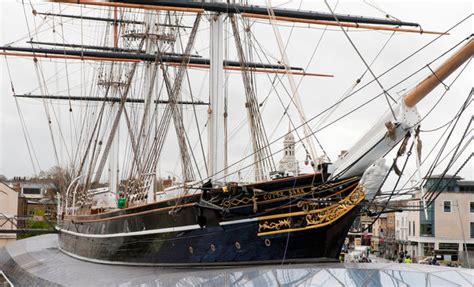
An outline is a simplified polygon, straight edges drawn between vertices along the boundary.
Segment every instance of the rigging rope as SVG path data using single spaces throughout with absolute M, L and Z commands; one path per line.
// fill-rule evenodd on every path
M 197 133 L 204 164 L 205 170 L 206 170 L 206 174 L 208 174 L 208 170 L 207 163 L 206 154 L 204 150 L 204 146 L 201 132 L 198 119 L 197 117 L 196 106 L 193 104 L 192 106 L 194 118 L 196 125 Z M 188 69 L 186 69 L 185 74 L 186 72 L 186 77 L 189 91 L 192 103 L 194 103 L 194 98 L 192 90 L 190 78 Z M 177 32 L 179 36 L 182 51 L 183 49 L 184 51 L 180 30 L 178 27 Z M 199 167 L 197 167 L 198 169 L 199 171 Z
M 330 123 L 322 127 L 314 132 L 314 134 L 324 129 L 345 117 L 365 106 L 379 97 L 383 95 L 383 93 L 379 93 L 379 94 L 366 101 L 360 105 L 356 107 L 344 115 L 336 119 Z M 404 82 L 408 79 L 419 73 L 421 71 L 426 67 L 424 66 L 391 86 L 387 89 L 390 90 Z M 469 38 L 464 39 L 453 46 L 430 62 L 431 64 L 460 45 L 465 41 L 469 39 Z M 326 109 L 316 115 L 307 121 L 309 122 L 317 118 L 339 103 L 335 103 Z M 229 164 L 229 168 L 238 164 L 249 158 L 253 154 L 251 154 L 234 163 L 230 165 Z M 270 141 L 270 145 L 276 142 L 284 137 L 284 135 L 271 142 Z M 363 88 L 363 87 L 353 93 L 346 98 L 341 101 L 343 101 L 350 97 Z M 301 125 L 290 131 L 292 132 L 303 126 Z M 284 149 L 280 149 L 273 153 L 274 154 L 279 152 Z M 239 172 L 235 171 L 231 174 Z M 306 136 L 301 139 L 304 140 Z M 199 182 L 195 183 L 199 185 Z M 412 56 L 410 55 L 408 58 Z M 307 136 L 311 136 L 311 134 Z M 245 166 L 245 168 L 249 166 Z
M 32 166 L 34 174 L 36 175 L 38 174 L 38 170 L 41 170 L 38 159 L 36 153 L 34 149 L 34 145 L 32 144 L 30 136 L 23 116 L 17 97 L 14 97 L 17 111 L 19 116 L 23 134 L 25 141 Z M 6 64 L 7 70 L 9 76 L 12 95 L 13 96 L 15 95 L 15 91 L 13 82 L 11 72 L 9 65 L 8 60 L 6 56 L 5 57 L 4 55 Z M 33 161 L 37 161 L 36 162 L 38 169 L 36 169 L 35 162 Z
M 459 149 L 461 144 L 465 137 L 473 120 L 472 116 L 469 122 L 465 129 L 460 141 L 457 145 L 452 157 L 451 158 L 443 172 L 442 171 L 441 177 L 443 178 L 454 163 Z M 444 150 L 454 130 L 455 129 L 460 118 L 459 116 L 455 122 L 448 136 L 431 168 L 429 170 L 425 178 L 426 179 L 431 177 L 438 162 L 439 158 Z M 425 196 L 428 195 L 427 200 L 429 206 L 437 198 L 444 188 L 448 185 L 449 181 L 444 185 L 443 189 L 440 189 L 437 193 L 435 192 L 442 181 L 438 181 L 437 185 L 429 189 Z M 466 110 L 467 106 L 467 102 L 472 98 L 474 88 L 472 89 L 463 106 L 460 115 Z M 456 171 L 459 172 L 460 170 Z
M 254 87 L 253 87 L 250 73 L 248 67 L 244 65 L 247 61 L 244 54 L 237 24 L 236 17 L 234 16 L 230 16 L 231 25 L 238 54 L 242 69 L 241 73 L 245 89 L 247 114 L 250 127 L 256 172 L 256 180 L 259 181 L 265 179 L 266 173 L 276 169 L 275 164 L 271 155 L 271 151 L 263 124 Z
M 271 0 L 267 0 L 267 9 L 269 17 L 270 22 L 272 26 L 277 41 L 281 56 L 281 61 L 285 68 L 287 78 L 290 84 L 292 94 L 292 98 L 294 101 L 298 112 L 305 136 L 306 143 L 310 153 L 309 155 L 313 161 L 319 161 L 316 149 L 309 135 L 314 134 L 306 119 L 297 88 L 292 75 L 288 69 L 289 65 L 289 61 L 286 53 L 283 48 L 283 44 L 280 32 L 278 27 L 274 23 L 276 19 L 273 9 L 271 6 Z
M 391 104 L 388 98 L 390 98 L 393 102 L 397 102 L 388 92 L 383 86 L 379 80 L 379 77 L 377 77 L 370 67 L 370 66 L 366 61 L 346 31 L 341 25 L 340 27 L 341 29 L 348 40 L 368 70 L 376 81 L 379 86 L 382 90 L 388 105 L 391 111 L 392 115 L 395 120 L 397 120 L 395 113 Z M 340 25 L 340 23 L 336 15 L 328 3 L 327 0 L 324 0 L 324 1 L 337 23 Z

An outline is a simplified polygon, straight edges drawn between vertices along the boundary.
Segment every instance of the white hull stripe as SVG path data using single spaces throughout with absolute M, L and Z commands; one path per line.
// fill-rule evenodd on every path
M 157 229 L 140 231 L 131 232 L 127 232 L 108 234 L 88 234 L 72 231 L 65 229 L 63 229 L 57 226 L 55 227 L 59 232 L 73 235 L 81 237 L 96 238 L 109 238 L 120 237 L 135 236 L 166 233 L 186 231 L 200 229 L 201 227 L 197 224 L 193 225 L 189 225 L 176 227 Z M 231 221 L 221 222 L 218 224 L 222 226 L 229 225 L 238 224 L 257 221 L 257 218 L 251 218 L 249 219 L 243 219 Z
M 200 225 L 196 224 L 195 225 L 191 225 L 176 227 L 157 229 L 140 231 L 132 232 L 127 232 L 108 234 L 88 234 L 76 232 L 60 228 L 56 226 L 56 229 L 61 233 L 65 233 L 81 237 L 96 238 L 109 238 L 120 237 L 135 236 L 155 234 L 186 231 L 200 229 Z
M 257 221 L 259 219 L 255 218 L 252 218 L 248 219 L 243 219 L 231 221 L 227 221 L 221 222 L 218 224 L 222 226 L 228 225 L 244 223 Z

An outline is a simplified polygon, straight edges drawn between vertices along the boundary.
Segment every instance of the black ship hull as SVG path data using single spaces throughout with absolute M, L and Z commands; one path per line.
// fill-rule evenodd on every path
M 118 212 L 65 218 L 59 228 L 59 246 L 62 251 L 78 258 L 95 262 L 113 264 L 168 266 L 189 266 L 284 263 L 337 260 L 348 231 L 359 211 L 358 203 L 363 199 L 363 193 L 357 188 L 358 182 L 357 178 L 337 183 L 314 183 L 314 177 L 309 184 L 304 179 L 288 188 L 286 181 L 271 182 L 270 191 L 261 190 L 259 195 L 254 194 L 250 202 L 245 196 L 224 195 L 226 200 L 219 199 L 221 209 L 215 204 L 209 204 L 210 200 L 203 204 L 203 196 L 190 196 L 176 205 L 176 199 L 150 205 L 123 210 Z

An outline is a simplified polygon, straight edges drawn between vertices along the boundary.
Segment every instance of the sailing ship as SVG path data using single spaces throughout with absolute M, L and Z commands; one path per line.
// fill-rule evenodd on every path
M 5 46 L 0 48 L 2 56 L 34 57 L 36 65 L 40 58 L 91 61 L 101 63 L 89 96 L 49 95 L 44 88 L 41 95 L 15 95 L 22 97 L 86 102 L 95 104 L 83 119 L 83 128 L 74 163 L 70 168 L 71 179 L 59 202 L 57 226 L 60 250 L 74 257 L 89 261 L 110 264 L 169 266 L 194 266 L 312 262 L 337 260 L 348 231 L 364 204 L 373 201 L 389 171 L 383 158 L 402 141 L 414 136 L 421 119 L 415 105 L 474 54 L 472 37 L 466 38 L 466 44 L 410 91 L 351 149 L 344 152 L 334 164 L 316 156 L 313 135 L 294 87 L 292 98 L 302 125 L 295 125 L 291 120 L 289 130 L 284 139 L 284 156 L 277 169 L 261 115 L 261 106 L 257 98 L 255 73 L 284 74 L 291 79 L 292 75 L 330 76 L 308 72 L 300 68 L 289 66 L 280 40 L 281 61 L 277 63 L 258 63 L 253 60 L 249 51 L 248 19 L 270 20 L 278 41 L 278 28 L 273 24 L 278 21 L 330 26 L 346 29 L 367 29 L 430 34 L 444 34 L 421 30 L 419 24 L 395 19 L 382 19 L 339 14 L 215 2 L 140 0 L 93 1 L 84 0 L 58 1 L 87 8 L 105 8 L 110 17 L 102 17 L 33 11 L 33 15 L 51 19 L 72 19 L 108 23 L 106 39 L 112 38 L 112 44 L 92 45 L 30 41 L 31 47 Z M 230 180 L 231 176 L 242 170 L 228 163 L 227 93 L 225 70 L 241 72 L 244 85 L 245 105 L 251 138 L 251 154 L 253 181 Z M 198 165 L 191 146 L 183 117 L 198 105 L 207 106 L 207 153 L 200 149 L 206 156 L 203 168 Z M 158 173 L 163 147 L 171 124 L 175 127 L 178 160 L 182 171 L 181 179 L 159 179 Z M 182 99 L 186 78 L 192 91 L 188 69 L 209 69 L 209 102 Z M 209 59 L 192 53 L 203 18 L 209 19 Z M 292 133 L 304 132 L 298 139 L 305 152 L 305 162 L 312 172 L 301 173 L 295 158 L 295 138 Z M 225 46 L 224 27 L 234 41 L 238 61 L 231 61 Z M 128 133 L 125 148 L 117 146 L 121 127 Z M 120 153 L 126 153 L 123 166 L 120 174 L 117 159 Z M 109 184 L 101 184 L 107 163 L 109 167 Z M 178 42 L 177 36 L 187 28 L 186 42 Z M 128 202 L 122 209 L 117 207 L 119 198 Z M 184 16 L 193 18 L 193 26 L 187 26 Z M 139 110 L 128 105 L 141 105 Z M 242 32 L 239 23 L 245 23 Z M 202 131 L 197 127 L 200 140 Z

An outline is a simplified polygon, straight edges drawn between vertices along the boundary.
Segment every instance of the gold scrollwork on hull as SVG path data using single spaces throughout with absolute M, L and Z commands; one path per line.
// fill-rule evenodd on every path
M 253 202 L 253 198 L 249 197 L 243 197 L 242 199 L 234 198 L 236 199 L 228 200 L 224 201 L 222 204 L 223 207 L 228 208 L 233 206 L 244 205 L 248 204 L 252 202 Z
M 302 218 L 305 220 L 295 220 L 292 222 L 305 222 L 299 226 L 286 226 L 287 228 L 282 229 L 280 225 L 278 229 L 274 228 L 273 230 L 260 228 L 263 224 L 259 224 L 259 231 L 258 236 L 262 236 L 288 232 L 293 232 L 316 228 L 328 225 L 339 219 L 346 214 L 365 198 L 365 194 L 361 185 L 358 185 L 350 194 L 338 202 L 330 206 L 322 208 L 296 212 L 291 213 L 260 217 L 259 220 L 265 220 L 264 224 L 271 226 L 268 222 L 268 220 L 276 220 L 279 218 L 286 218 L 290 223 L 290 218 Z M 269 231 L 260 232 L 263 230 L 267 230 Z
M 313 187 L 310 185 L 306 186 L 302 186 L 295 188 L 279 190 L 265 193 L 260 195 L 256 195 L 255 198 L 246 196 L 241 198 L 235 198 L 228 200 L 223 201 L 222 207 L 227 208 L 251 204 L 255 200 L 258 202 L 266 201 L 291 196 L 301 196 L 306 194 L 312 191 L 320 191 L 342 185 L 353 180 L 357 179 L 357 177 L 351 178 L 335 182 L 321 184 L 317 186 Z
M 288 229 L 291 225 L 290 220 L 288 219 L 282 219 L 284 220 L 279 220 L 276 222 L 271 222 L 265 221 L 264 223 L 260 223 L 259 226 L 258 232 L 261 232 L 266 230 L 268 231 L 275 230 L 279 230 L 283 227 L 288 227 Z

